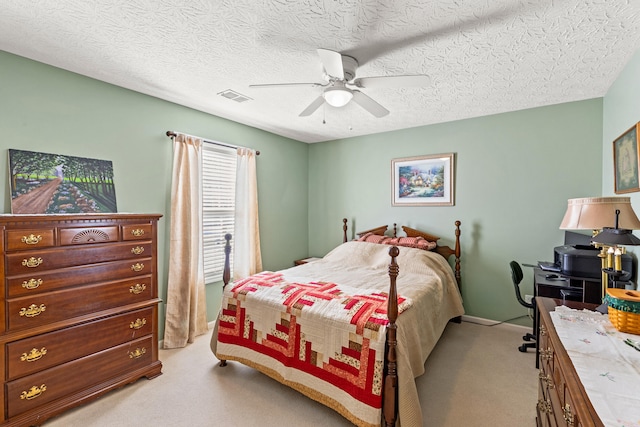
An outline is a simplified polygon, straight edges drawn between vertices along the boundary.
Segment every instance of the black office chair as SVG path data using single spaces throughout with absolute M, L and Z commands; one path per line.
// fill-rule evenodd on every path
M 523 278 L 523 273 L 519 263 L 515 261 L 511 261 L 510 264 L 512 275 L 512 280 L 514 285 L 517 301 L 523 306 L 529 309 L 535 309 L 534 302 L 528 303 L 522 298 L 519 285 Z M 528 333 L 522 337 L 523 341 L 528 341 L 519 346 L 518 349 L 521 352 L 526 352 L 528 348 L 536 348 L 536 335 L 532 333 Z

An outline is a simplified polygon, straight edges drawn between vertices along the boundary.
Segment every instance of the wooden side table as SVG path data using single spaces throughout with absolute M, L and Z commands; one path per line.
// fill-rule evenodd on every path
M 319 257 L 310 257 L 306 258 L 297 260 L 294 261 L 294 265 L 297 266 L 305 264 L 311 262 L 316 261 L 322 259 Z

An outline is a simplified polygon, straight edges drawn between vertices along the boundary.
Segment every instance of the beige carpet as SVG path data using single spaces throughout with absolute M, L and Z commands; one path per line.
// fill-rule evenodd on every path
M 225 368 L 219 368 L 209 348 L 210 335 L 203 335 L 185 349 L 160 350 L 160 358 L 163 363 L 163 375 L 151 380 L 144 379 L 108 394 L 97 400 L 45 422 L 46 427 L 190 426 L 197 427 L 221 426 L 242 427 L 265 426 L 347 426 L 352 425 L 334 412 L 251 369 L 232 362 Z M 537 374 L 534 351 L 520 353 L 517 349 L 525 329 L 503 325 L 492 327 L 465 322 L 449 325 L 426 364 L 427 373 L 417 379 L 423 412 L 426 416 L 424 426 L 435 427 L 493 427 L 534 426 L 537 397 Z

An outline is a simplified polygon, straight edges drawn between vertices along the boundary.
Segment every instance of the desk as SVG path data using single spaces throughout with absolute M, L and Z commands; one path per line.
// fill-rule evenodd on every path
M 567 302 L 572 301 L 576 301 L 580 303 L 599 304 L 602 302 L 601 280 L 597 279 L 566 276 L 559 273 L 544 271 L 538 267 L 534 267 L 534 302 L 536 297 L 545 297 L 552 298 Z M 533 326 L 536 337 L 536 343 L 539 343 L 539 317 L 536 308 L 536 313 L 534 313 Z M 572 295 L 577 295 L 577 298 L 568 297 L 564 298 L 565 291 L 570 291 Z M 536 358 L 536 368 L 539 368 L 539 357 Z M 539 345 L 536 345 L 536 354 L 539 356 Z M 558 276 L 552 279 L 551 276 Z
M 563 299 L 562 291 L 571 291 L 578 296 L 574 300 L 586 303 L 600 304 L 602 300 L 601 280 L 598 279 L 568 276 L 557 273 L 548 272 L 536 267 L 534 270 L 534 296 L 548 297 L 550 298 Z M 551 278 L 550 275 L 557 276 L 557 278 Z

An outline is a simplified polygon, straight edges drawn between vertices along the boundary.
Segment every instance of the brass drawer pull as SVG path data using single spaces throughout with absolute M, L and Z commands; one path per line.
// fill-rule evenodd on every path
M 546 400 L 538 400 L 537 407 L 539 411 L 543 413 L 552 414 L 553 412 L 552 405 L 550 401 Z
M 136 272 L 142 271 L 144 268 L 144 264 L 142 263 L 137 263 L 131 266 L 131 270 L 135 271 Z
M 21 242 L 26 244 L 29 245 L 33 245 L 37 244 L 42 240 L 42 236 L 40 235 L 35 236 L 34 234 L 30 234 L 29 236 L 24 236 L 21 238 Z
M 24 400 L 24 399 L 29 400 L 34 399 L 40 396 L 44 392 L 48 389 L 47 388 L 45 384 L 40 385 L 42 386 L 32 386 L 29 391 L 24 391 L 21 393 L 20 398 Z
M 144 247 L 137 246 L 131 249 L 131 253 L 136 254 L 134 255 L 139 255 L 143 253 L 144 251 Z
M 31 268 L 37 267 L 43 263 L 43 262 L 42 258 L 38 258 L 32 257 L 27 260 L 28 259 L 23 259 L 22 264 L 24 266 Z
M 28 308 L 21 308 L 19 315 L 25 317 L 35 317 L 39 315 L 46 310 L 46 306 L 42 303 L 39 307 L 35 304 L 31 304 Z
M 539 329 L 540 333 L 541 336 L 545 336 L 547 333 L 545 326 L 546 325 L 541 325 Z
M 24 288 L 29 290 L 38 288 L 41 284 L 42 286 L 43 281 L 42 279 L 38 279 L 32 278 L 27 281 L 23 281 L 22 285 L 20 285 Z
M 552 379 L 550 375 L 546 375 L 542 372 L 540 372 L 539 375 L 539 380 L 544 384 L 545 384 L 548 389 L 553 389 L 555 386 Z
M 553 358 L 553 351 L 550 347 L 545 350 L 540 350 L 540 356 L 542 360 L 547 361 L 552 360 Z
M 147 323 L 146 318 L 140 319 L 139 318 L 135 320 L 137 321 L 131 322 L 129 327 L 132 329 L 137 329 L 135 330 L 142 328 Z
M 563 409 L 563 417 L 566 422 L 568 427 L 572 427 L 574 424 L 574 418 L 571 409 L 570 405 L 568 403 L 563 406 L 562 411 Z
M 46 355 L 47 351 L 45 347 L 41 347 L 43 348 L 39 350 L 35 348 L 34 348 L 28 353 L 23 353 L 20 359 L 21 361 L 32 362 L 36 361 L 40 359 L 45 355 Z
M 130 287 L 129 292 L 138 295 L 146 290 L 146 285 L 144 284 L 137 284 L 135 285 Z
M 132 359 L 136 359 L 142 356 L 146 353 L 146 349 L 143 347 L 142 349 L 138 348 L 135 351 L 129 352 L 129 357 Z
M 133 229 L 132 231 L 131 229 L 131 234 L 136 237 L 139 237 L 144 236 L 145 232 L 144 229 Z

